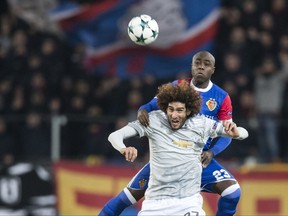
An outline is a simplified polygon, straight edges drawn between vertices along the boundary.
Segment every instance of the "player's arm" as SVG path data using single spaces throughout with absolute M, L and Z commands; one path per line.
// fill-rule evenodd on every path
M 211 148 L 207 150 L 202 152 L 201 157 L 202 166 L 204 167 L 204 168 L 208 166 L 213 158 L 215 156 L 226 149 L 230 144 L 232 140 L 232 138 L 228 137 L 218 137 L 212 148 Z
M 152 100 L 145 104 L 139 107 L 137 114 L 137 118 L 142 125 L 146 127 L 149 125 L 149 120 L 148 113 L 154 110 L 158 110 L 157 99 L 157 97 L 154 97 Z
M 201 159 L 203 167 L 206 167 L 210 163 L 214 156 L 218 155 L 220 153 L 226 149 L 230 144 L 232 140 L 232 138 L 228 137 L 218 137 L 215 142 L 213 146 L 208 150 L 207 151 L 203 151 L 201 155 Z M 228 120 L 232 121 L 232 104 L 229 95 L 227 95 L 222 104 L 217 114 L 217 118 L 222 121 L 223 120 Z
M 230 98 L 228 94 L 222 103 L 221 107 L 218 112 L 217 117 L 220 121 L 222 121 L 227 120 L 232 121 L 232 103 Z M 232 140 L 230 137 L 219 137 L 216 141 L 211 149 L 210 149 L 213 154 L 213 156 L 215 156 L 225 150 L 230 144 Z
M 117 130 L 109 135 L 108 140 L 116 150 L 117 150 L 123 155 L 124 155 L 126 160 L 130 162 L 133 162 L 137 157 L 137 149 L 133 147 L 126 147 L 123 141 L 128 138 L 133 137 L 138 135 L 138 132 L 132 127 L 128 125 L 122 128 L 118 130 Z
M 249 135 L 248 131 L 245 128 L 241 127 L 237 127 L 237 126 L 234 122 L 230 121 L 223 121 L 221 125 L 219 123 L 220 127 L 217 127 L 217 128 L 216 132 L 218 136 L 230 137 L 234 139 L 242 140 L 247 138 Z

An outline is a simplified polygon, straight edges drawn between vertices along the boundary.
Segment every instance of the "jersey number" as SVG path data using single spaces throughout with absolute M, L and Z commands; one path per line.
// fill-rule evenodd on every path
M 226 170 L 222 169 L 221 170 L 217 170 L 213 172 L 213 176 L 217 179 L 215 180 L 221 180 L 227 178 L 231 178 L 231 176 Z
M 20 198 L 20 190 L 21 184 L 19 178 L 7 177 L 5 177 L 0 179 L 0 201 L 7 204 L 15 204 L 19 202 Z
M 199 213 L 195 211 L 190 211 L 192 212 L 188 212 L 183 215 L 185 216 L 199 216 Z

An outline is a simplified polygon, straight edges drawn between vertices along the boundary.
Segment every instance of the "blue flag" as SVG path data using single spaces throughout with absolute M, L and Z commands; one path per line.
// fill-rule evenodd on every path
M 152 74 L 159 78 L 165 78 L 174 77 L 179 73 L 191 71 L 191 58 L 194 53 L 200 50 L 206 50 L 211 51 L 215 35 L 217 31 L 217 26 L 219 15 L 220 0 L 108 0 L 96 2 L 88 5 L 68 4 L 65 0 L 61 0 L 59 6 L 51 12 L 51 18 L 58 23 L 62 30 L 64 31 L 68 41 L 73 44 L 81 43 L 85 45 L 87 49 L 87 55 L 85 59 L 85 65 L 91 73 L 104 74 L 111 76 L 118 76 L 125 79 L 137 75 Z M 159 26 L 159 35 L 156 41 L 146 46 L 137 45 L 131 41 L 127 33 L 127 27 L 131 18 L 142 14 L 147 14 L 156 20 Z

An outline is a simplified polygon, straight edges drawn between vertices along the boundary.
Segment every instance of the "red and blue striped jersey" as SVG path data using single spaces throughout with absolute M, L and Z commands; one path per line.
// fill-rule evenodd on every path
M 190 77 L 189 79 L 179 80 L 175 80 L 172 84 L 179 83 L 180 83 L 184 81 L 189 82 L 200 94 L 202 98 L 202 107 L 200 113 L 201 114 L 205 116 L 214 120 L 228 120 L 232 119 L 232 105 L 230 97 L 227 92 L 215 84 L 210 81 L 208 85 L 205 89 L 201 89 L 194 86 L 191 81 L 192 80 Z

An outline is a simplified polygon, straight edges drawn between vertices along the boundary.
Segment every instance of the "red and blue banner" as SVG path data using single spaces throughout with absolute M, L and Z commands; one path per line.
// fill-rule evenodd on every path
M 64 31 L 68 41 L 73 44 L 84 44 L 87 49 L 86 65 L 92 73 L 103 74 L 110 76 L 118 76 L 122 78 L 127 78 L 137 75 L 152 74 L 159 78 L 175 77 L 179 73 L 191 71 L 191 58 L 194 53 L 200 50 L 207 50 L 211 51 L 217 28 L 220 0 L 114 0 L 96 1 L 92 4 L 67 4 L 65 0 L 62 0 L 57 8 L 51 11 L 51 18 L 58 23 L 62 30 Z M 147 14 L 154 18 L 158 23 L 159 27 L 159 36 L 155 42 L 147 46 L 140 46 L 133 43 L 129 38 L 127 32 L 127 26 L 131 18 L 141 14 Z

